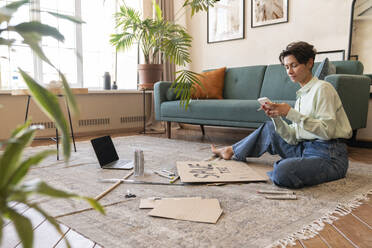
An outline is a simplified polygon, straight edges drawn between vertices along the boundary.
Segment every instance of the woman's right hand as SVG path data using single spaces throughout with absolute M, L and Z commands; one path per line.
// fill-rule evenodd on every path
M 263 110 L 264 110 L 266 115 L 272 118 L 279 117 L 281 116 L 284 117 L 287 115 L 291 107 L 289 104 L 285 103 L 273 103 L 269 102 L 264 105 L 262 105 Z

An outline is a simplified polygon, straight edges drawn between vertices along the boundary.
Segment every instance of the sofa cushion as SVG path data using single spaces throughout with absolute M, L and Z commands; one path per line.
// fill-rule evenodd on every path
M 165 102 L 161 104 L 161 111 L 162 117 L 183 118 L 197 119 L 208 120 L 231 121 L 262 122 L 269 119 L 267 118 L 263 111 L 257 111 L 259 105 L 256 100 L 236 100 L 228 99 L 218 100 L 213 99 L 209 100 L 193 100 L 191 101 L 187 110 L 181 107 L 179 101 Z
M 246 66 L 248 67 L 229 68 L 226 70 L 225 77 L 225 81 L 223 93 L 224 99 L 251 99 L 251 100 L 259 98 L 260 91 L 266 68 L 266 66 Z
M 296 100 L 296 92 L 300 87 L 298 83 L 295 83 L 290 80 L 283 65 L 277 64 L 275 65 L 269 65 L 266 70 L 261 91 L 260 93 L 260 97 L 267 97 L 271 100 Z
M 345 74 L 362 75 L 363 73 L 363 68 L 364 70 L 363 64 L 359 61 L 332 61 L 332 65 L 333 63 L 336 67 L 336 74 Z M 318 67 L 321 63 L 320 62 L 316 62 L 315 64 L 314 62 L 313 73 L 315 73 Z
M 264 111 L 256 111 L 260 106 L 257 100 L 244 100 L 228 99 L 218 100 L 213 99 L 209 100 L 193 100 L 191 101 L 187 110 L 181 107 L 179 101 L 169 101 L 161 103 L 161 117 L 167 119 L 179 119 L 202 120 L 215 120 L 220 123 L 227 122 L 240 122 L 261 123 L 270 119 L 265 115 Z M 285 102 L 293 106 L 294 106 L 295 101 L 289 101 L 281 100 L 277 102 Z
M 194 84 L 194 88 L 191 91 L 191 98 L 194 99 L 223 99 L 223 91 L 226 67 L 210 71 L 202 72 L 201 75 L 203 76 L 199 76 L 199 80 L 200 80 L 203 86 L 202 88 L 199 84 Z
M 336 72 L 336 68 L 335 65 L 334 65 L 330 62 L 328 58 L 325 58 L 320 64 L 317 68 L 317 69 L 314 74 L 318 79 L 323 80 L 324 80 L 326 76 L 337 73 Z

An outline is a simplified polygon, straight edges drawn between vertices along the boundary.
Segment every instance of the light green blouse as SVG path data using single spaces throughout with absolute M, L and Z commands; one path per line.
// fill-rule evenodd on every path
M 295 107 L 290 109 L 286 117 L 289 120 L 293 122 L 289 125 L 280 117 L 272 118 L 277 133 L 289 144 L 296 144 L 301 141 L 306 140 L 311 140 L 315 139 L 328 140 L 338 138 L 350 138 L 352 134 L 352 130 L 349 121 L 342 105 L 342 103 L 335 89 L 331 84 L 316 77 L 313 77 L 307 84 L 296 92 L 296 99 Z

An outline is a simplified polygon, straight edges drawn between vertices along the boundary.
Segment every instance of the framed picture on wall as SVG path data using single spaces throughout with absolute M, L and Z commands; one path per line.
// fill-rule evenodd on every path
M 244 39 L 244 7 L 244 0 L 221 0 L 216 2 L 213 7 L 208 7 L 207 18 L 207 42 L 212 43 L 233 40 Z
M 251 0 L 251 26 L 252 28 L 270 25 L 288 22 L 288 0 Z
M 327 56 L 330 62 L 331 61 L 338 61 L 345 60 L 345 50 L 332 50 L 328 51 L 320 51 L 316 53 L 315 62 L 319 62 L 323 61 Z

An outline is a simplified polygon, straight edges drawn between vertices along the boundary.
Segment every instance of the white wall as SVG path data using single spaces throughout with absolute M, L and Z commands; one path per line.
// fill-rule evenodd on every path
M 355 20 L 353 26 L 353 35 L 352 46 L 351 50 L 353 55 L 358 55 L 359 57 L 358 59 L 363 63 L 364 67 L 364 73 L 368 74 L 372 74 L 372 34 L 371 30 L 372 24 L 372 17 L 368 17 L 371 19 L 365 19 Z
M 275 25 L 251 28 L 251 0 L 245 0 L 245 38 L 241 40 L 230 41 L 207 44 L 207 13 L 205 12 L 196 14 L 192 19 L 189 18 L 190 14 L 187 14 L 187 29 L 193 38 L 193 42 L 191 52 L 192 60 L 191 69 L 197 72 L 205 69 L 223 67 L 223 66 L 232 67 L 266 64 L 279 64 L 278 55 L 290 42 L 302 40 L 313 44 L 318 51 L 337 50 L 345 49 L 345 55 L 348 55 L 348 48 L 352 0 L 297 0 L 289 1 L 289 22 Z M 372 101 L 370 101 L 367 128 L 358 130 L 358 139 L 363 140 L 372 140 Z
M 282 49 L 289 43 L 293 41 L 303 40 L 313 44 L 319 51 L 345 49 L 347 55 L 351 9 L 352 0 L 296 0 L 294 1 L 289 1 L 289 22 L 275 25 L 251 28 L 251 1 L 245 1 L 245 39 L 218 43 L 207 44 L 207 15 L 205 12 L 195 15 L 192 19 L 188 18 L 188 29 L 193 38 L 192 55 L 192 69 L 196 71 L 200 71 L 204 69 L 225 66 L 229 67 L 249 65 L 270 64 L 275 64 L 279 63 L 278 56 Z

